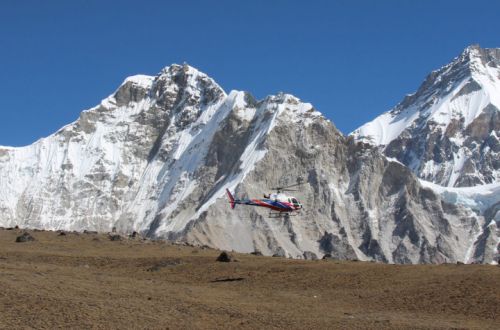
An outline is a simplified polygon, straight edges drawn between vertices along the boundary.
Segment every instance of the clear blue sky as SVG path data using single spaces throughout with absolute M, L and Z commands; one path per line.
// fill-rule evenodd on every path
M 406 94 L 414 92 L 428 73 L 447 63 L 470 44 L 478 43 L 483 47 L 500 47 L 500 1 L 409 0 L 365 1 L 207 1 L 111 1 L 101 0 L 45 1 L 3 0 L 0 5 L 0 145 L 27 145 L 76 119 L 81 111 L 97 104 L 116 89 L 126 76 L 140 73 L 155 74 L 168 64 L 186 62 L 209 74 L 227 91 L 234 89 L 251 91 L 258 99 L 283 90 L 311 103 L 335 123 L 340 130 L 347 133 L 398 103 Z

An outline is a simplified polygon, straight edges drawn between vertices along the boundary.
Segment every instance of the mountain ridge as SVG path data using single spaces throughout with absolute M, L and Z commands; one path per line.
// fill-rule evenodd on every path
M 471 186 L 495 182 L 500 179 L 500 143 L 498 138 L 500 134 L 500 49 L 492 48 L 486 50 L 476 45 L 465 48 L 463 53 L 449 64 L 429 74 L 417 91 L 403 99 L 396 107 L 362 126 L 351 133 L 355 138 L 378 146 L 387 156 L 397 159 L 409 167 L 422 179 L 450 187 Z
M 481 244 L 476 243 L 484 225 L 484 219 L 465 208 L 448 203 L 431 190 L 422 186 L 409 170 L 401 164 L 387 160 L 377 149 L 342 134 L 310 104 L 288 94 L 280 94 L 257 101 L 247 92 L 232 91 L 228 95 L 208 76 L 189 66 L 172 65 L 164 69 L 152 80 L 146 76 L 127 77 L 117 91 L 95 107 L 83 112 L 78 120 L 30 146 L 0 150 L 0 224 L 7 227 L 12 225 L 49 229 L 110 231 L 113 227 L 122 232 L 140 231 L 151 237 L 165 238 L 244 252 L 259 250 L 266 254 L 302 258 L 330 254 L 342 259 L 377 260 L 392 263 L 495 262 L 494 243 L 486 237 Z M 226 188 L 241 196 L 258 196 L 279 178 L 286 184 L 301 176 L 308 178 L 299 196 L 307 208 L 300 217 L 289 217 L 276 221 L 268 218 L 264 210 L 239 207 L 232 212 L 223 196 Z

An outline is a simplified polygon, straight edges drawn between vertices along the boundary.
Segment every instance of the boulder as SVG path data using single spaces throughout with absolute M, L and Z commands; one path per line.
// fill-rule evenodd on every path
M 24 232 L 24 233 L 16 238 L 16 242 L 24 242 L 35 241 L 35 239 L 32 235 L 27 232 Z
M 109 239 L 112 241 L 121 241 L 122 239 L 122 237 L 120 235 L 116 234 L 111 234 L 113 235 L 109 235 Z
M 226 252 L 224 251 L 217 257 L 216 261 L 221 262 L 230 262 L 232 261 L 232 257 Z
M 318 258 L 316 254 L 310 251 L 304 251 L 303 255 L 304 259 L 309 260 L 318 260 Z

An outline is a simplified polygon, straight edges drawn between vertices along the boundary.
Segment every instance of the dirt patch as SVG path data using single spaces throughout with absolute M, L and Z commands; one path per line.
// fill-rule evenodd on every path
M 182 261 L 179 259 L 170 259 L 166 260 L 163 260 L 155 263 L 150 267 L 146 270 L 152 272 L 161 270 L 162 268 L 169 267 L 177 266 L 182 264 Z
M 0 328 L 153 328 L 278 328 L 297 329 L 312 328 L 433 329 L 451 328 L 496 329 L 500 321 L 500 267 L 487 265 L 390 265 L 374 263 L 331 260 L 294 260 L 232 253 L 240 262 L 215 262 L 221 251 L 173 244 L 157 241 L 124 238 L 118 244 L 102 234 L 87 235 L 70 233 L 61 238 L 57 232 L 35 232 L 36 240 L 27 244 L 17 244 L 14 239 L 23 232 L 16 230 L 0 230 Z

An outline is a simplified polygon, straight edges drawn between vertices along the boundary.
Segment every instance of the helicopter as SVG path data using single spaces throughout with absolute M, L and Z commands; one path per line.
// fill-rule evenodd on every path
M 270 209 L 269 218 L 281 218 L 281 216 L 295 216 L 304 208 L 297 198 L 284 194 L 285 191 L 297 191 L 296 189 L 288 189 L 294 187 L 301 185 L 303 183 L 299 183 L 282 187 L 270 188 L 277 193 L 265 194 L 263 199 L 235 199 L 228 188 L 226 190 L 231 208 L 234 209 L 237 204 L 262 207 Z

